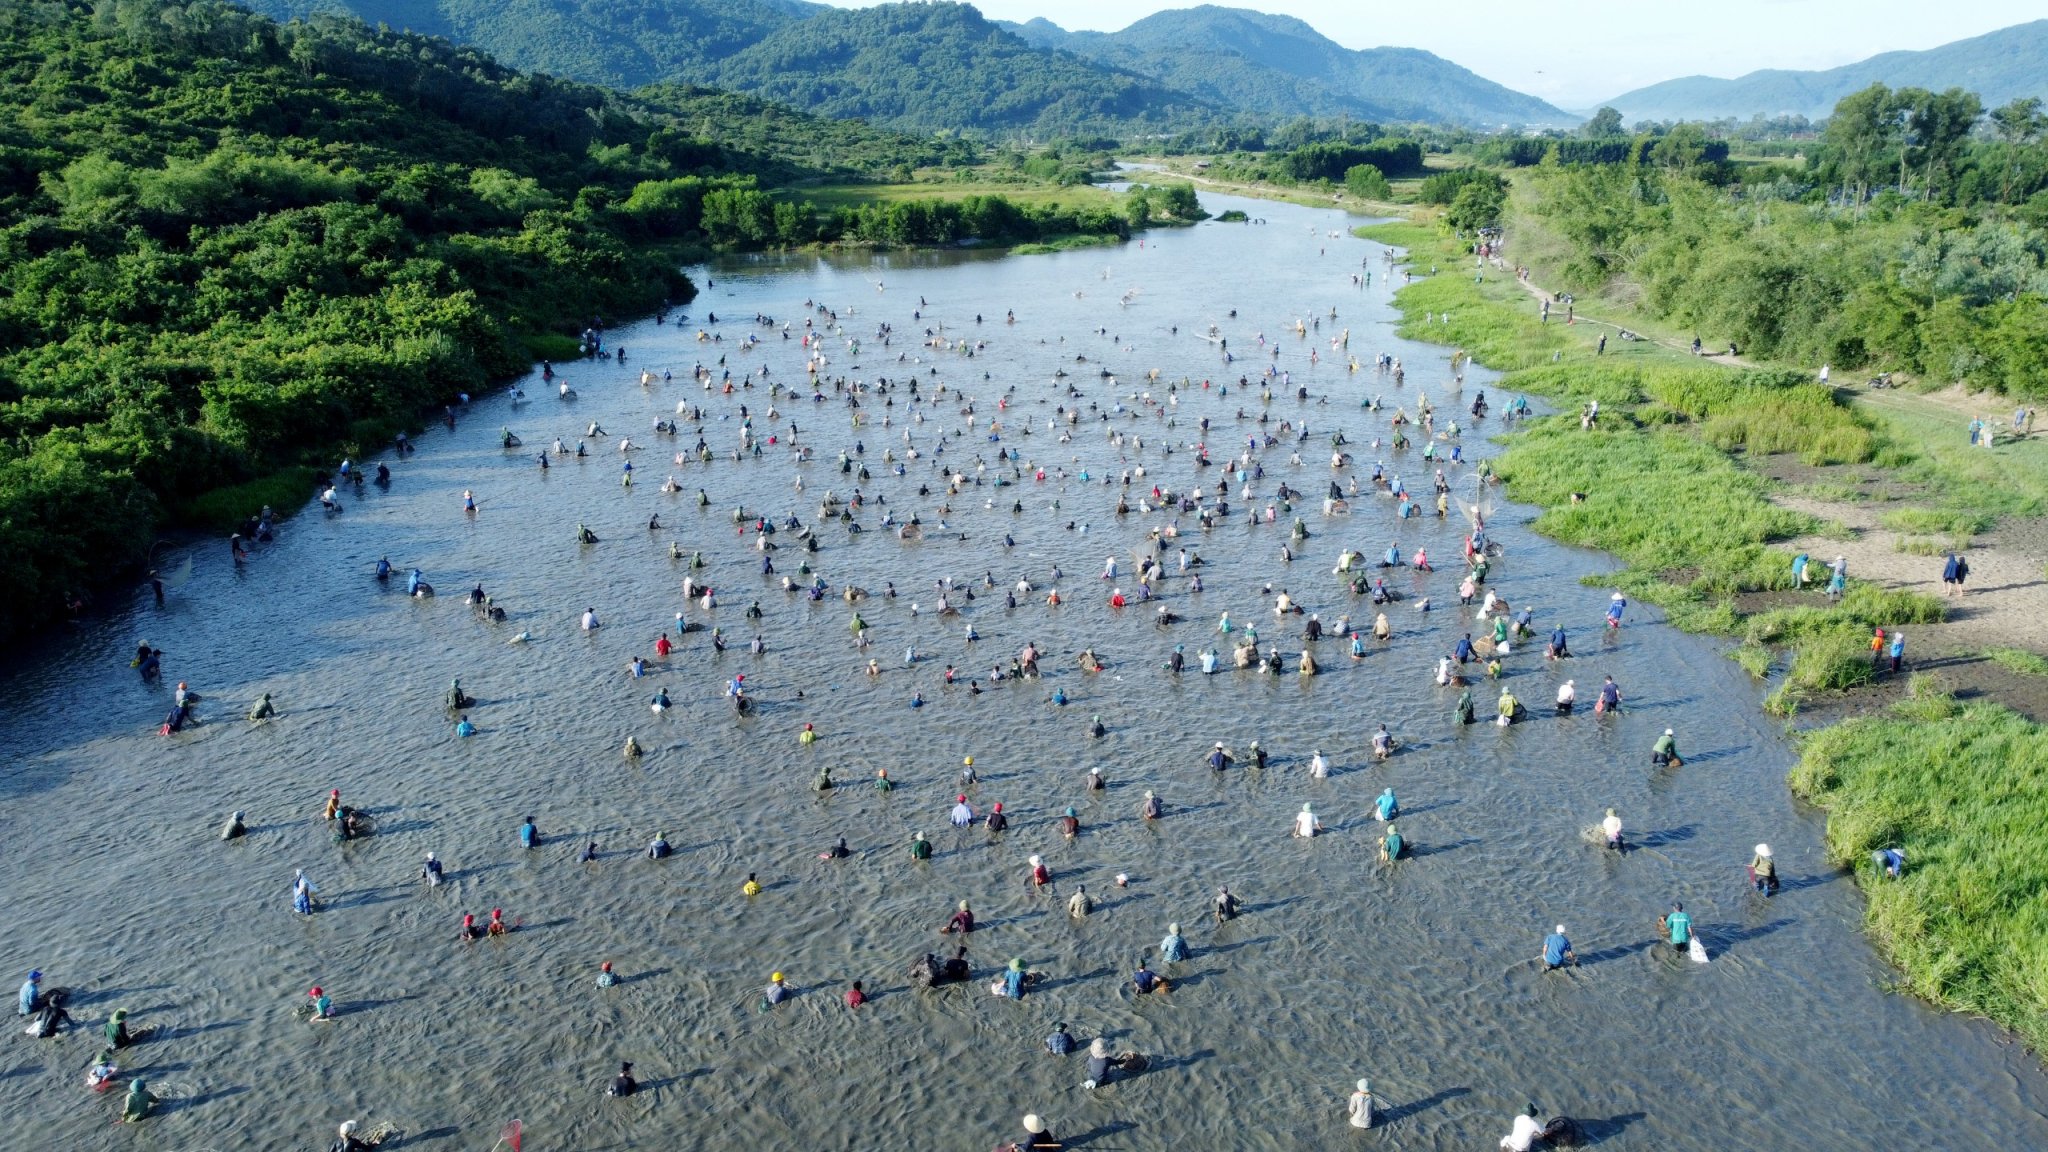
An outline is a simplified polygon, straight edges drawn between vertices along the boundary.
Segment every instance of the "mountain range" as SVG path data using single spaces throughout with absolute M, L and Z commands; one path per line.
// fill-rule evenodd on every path
M 1740 118 L 1762 115 L 1796 114 L 1816 119 L 1827 116 L 1840 98 L 1880 81 L 1891 87 L 1919 87 L 1937 91 L 1957 86 L 1977 93 L 1989 109 L 2021 96 L 2048 99 L 2048 18 L 1925 50 L 1891 52 L 1825 71 L 1762 70 L 1732 80 L 1700 76 L 1675 79 L 1632 91 L 1605 102 L 1629 121 Z
M 1566 127 L 1583 119 L 1426 52 L 1407 48 L 1346 49 L 1297 18 L 1210 5 L 1157 12 L 1117 32 L 1068 31 L 1040 17 L 1021 24 L 988 20 L 972 5 L 943 0 L 843 9 L 804 0 L 244 0 L 260 12 L 285 19 L 331 12 L 478 46 L 509 65 L 618 88 L 664 83 L 731 89 L 831 117 L 861 117 L 881 127 L 920 133 L 960 131 L 1007 136 L 1161 133 L 1245 117 L 1268 122 L 1304 116 L 1477 127 Z M 1871 84 L 1976 90 L 1990 107 L 2022 95 L 2048 96 L 2048 19 L 1923 51 L 1893 52 L 1827 71 L 1758 71 L 1734 80 L 1690 76 L 1639 89 L 1607 101 L 1630 121 L 1738 117 L 1787 113 L 1823 118 L 1842 96 Z
M 1578 119 L 1536 98 L 1506 88 L 1428 52 L 1405 48 L 1345 49 L 1295 17 L 1206 5 L 1156 13 L 1114 33 L 1066 31 L 1042 18 L 1004 26 L 1039 47 L 1070 52 L 1103 65 L 1133 72 L 1221 106 L 1268 117 L 1345 116 L 1389 122 L 1437 122 L 1489 127 L 1566 125 Z
M 623 89 L 662 82 L 730 88 L 831 116 L 858 116 L 889 128 L 1038 134 L 1172 130 L 1249 114 L 1265 120 L 1305 115 L 1479 126 L 1571 124 L 1577 118 L 1424 51 L 1396 48 L 1348 50 L 1292 17 L 1210 6 L 1157 13 L 1117 33 L 1068 32 L 1042 19 L 1019 25 L 989 21 L 973 6 L 944 0 L 843 9 L 797 0 L 246 0 L 255 10 L 283 19 L 333 13 L 475 45 L 511 65 Z

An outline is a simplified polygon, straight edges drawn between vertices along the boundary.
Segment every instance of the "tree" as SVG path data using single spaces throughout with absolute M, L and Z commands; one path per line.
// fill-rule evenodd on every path
M 1902 168 L 1908 161 L 1920 169 L 1927 198 L 1933 200 L 1941 183 L 1952 177 L 1964 145 L 1983 113 L 1982 103 L 1974 93 L 1953 87 L 1939 94 L 1919 89 L 1905 89 L 1898 93 L 1907 131 L 1912 135 L 1912 146 L 1902 160 Z
M 2043 102 L 2040 98 L 2025 97 L 2016 99 L 1992 112 L 1990 117 L 1996 137 L 2005 145 L 2004 163 L 2002 167 L 2000 201 L 2011 204 L 2013 189 L 2019 172 L 2022 150 L 2033 143 L 2048 131 L 2048 117 L 2042 114 Z
M 1707 155 L 1708 141 L 1704 132 L 1697 124 L 1681 123 L 1657 140 L 1651 151 L 1652 160 L 1660 166 L 1688 171 L 1698 166 Z
M 1376 166 L 1369 164 L 1358 164 L 1346 170 L 1344 181 L 1347 192 L 1356 198 L 1365 200 L 1386 201 L 1391 199 L 1392 193 L 1386 178 Z
M 1504 186 L 1482 182 L 1473 182 L 1462 187 L 1443 217 L 1445 222 L 1459 234 L 1469 234 L 1497 226 L 1506 203 Z
M 1867 201 L 1871 186 L 1889 168 L 1891 151 L 1899 144 L 1901 128 L 1892 91 L 1880 82 L 1840 99 L 1829 117 L 1822 141 L 1828 160 L 1841 180 L 1845 195 L 1853 189 L 1856 204 Z
M 1621 113 L 1612 107 L 1603 106 L 1580 128 L 1581 136 L 1597 139 L 1625 135 Z

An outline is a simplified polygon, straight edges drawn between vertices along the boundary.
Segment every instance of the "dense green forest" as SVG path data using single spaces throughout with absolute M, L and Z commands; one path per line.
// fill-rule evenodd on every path
M 977 10 L 961 3 L 890 4 L 855 10 L 832 10 L 770 32 L 745 49 L 720 61 L 711 72 L 714 82 L 834 117 L 862 117 L 905 131 L 933 131 L 966 127 L 988 132 L 1048 136 L 1081 132 L 1131 132 L 1178 128 L 1219 115 L 1218 107 L 1137 75 L 1036 48 L 985 20 Z
M 0 635 L 48 617 L 143 559 L 156 528 L 204 494 L 378 445 L 429 407 L 518 371 L 594 318 L 641 312 L 691 296 L 680 259 L 709 246 L 828 240 L 1040 239 L 1070 231 L 1117 235 L 1166 215 L 1130 197 L 1113 213 L 1018 207 L 997 197 L 939 212 L 907 206 L 829 214 L 764 192 L 783 182 L 874 178 L 977 159 L 965 144 L 907 139 L 702 89 L 660 88 L 631 97 L 504 68 L 472 50 L 327 17 L 284 26 L 223 3 L 108 0 L 93 6 L 48 0 L 0 5 L 0 436 L 0 575 L 12 594 L 0 609 Z M 296 485 L 275 494 L 295 503 L 306 496 Z
M 473 45 L 520 67 L 623 89 L 658 83 L 691 83 L 741 91 L 831 117 L 859 117 L 900 132 L 965 132 L 1038 141 L 1081 132 L 1130 132 L 1177 128 L 1221 114 L 1219 105 L 1131 71 L 1034 46 L 983 18 L 970 4 L 901 3 L 851 10 L 793 0 L 249 0 L 255 9 L 280 18 L 336 12 Z
M 1695 125 L 1632 138 L 1608 131 L 1580 141 L 1556 141 L 1540 165 L 1512 171 L 1513 194 L 1456 220 L 1466 230 L 1506 218 L 1518 260 L 1537 268 L 1544 283 L 1580 293 L 1609 292 L 1664 322 L 1692 329 L 1713 346 L 1734 342 L 1746 354 L 1804 364 L 1906 372 L 1938 385 L 1958 382 L 2029 398 L 2048 398 L 2048 121 L 2038 100 L 2017 100 L 1987 113 L 1974 94 L 1873 86 L 1842 101 L 1802 161 L 1734 163 Z M 1584 156 L 1563 144 L 1612 145 Z

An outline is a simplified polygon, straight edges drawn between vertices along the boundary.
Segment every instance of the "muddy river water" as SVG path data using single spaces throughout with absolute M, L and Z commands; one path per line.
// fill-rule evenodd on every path
M 209 541 L 160 608 L 146 591 L 15 658 L 16 706 L 0 727 L 1 971 L 72 989 L 77 1032 L 8 1043 L 0 1070 L 8 1149 L 323 1148 L 341 1119 L 397 1124 L 407 1147 L 480 1150 L 515 1116 L 530 1148 L 990 1148 L 1031 1111 L 1089 1148 L 1492 1148 L 1522 1106 L 1577 1116 L 1604 1147 L 1676 1149 L 2048 1148 L 2041 1066 L 1999 1030 L 1900 997 L 1860 932 L 1860 896 L 1822 857 L 1820 816 L 1795 806 L 1782 781 L 1795 753 L 1735 664 L 1641 608 L 1603 635 L 1607 559 L 1534 536 L 1530 509 L 1493 499 L 1491 588 L 1570 634 L 1573 659 L 1547 664 L 1538 643 L 1504 658 L 1504 681 L 1535 713 L 1511 729 L 1491 726 L 1496 685 L 1474 687 L 1481 724 L 1458 728 L 1435 664 L 1476 621 L 1458 603 L 1459 514 L 1435 518 L 1430 464 L 1388 444 L 1393 413 L 1427 395 L 1442 424 L 1487 389 L 1496 412 L 1459 441 L 1469 462 L 1493 453 L 1502 400 L 1481 368 L 1454 382 L 1445 351 L 1394 337 L 1389 264 L 1335 212 L 1208 197 L 1255 220 L 1149 234 L 1122 247 L 1013 258 L 968 252 L 738 259 L 693 273 L 705 290 L 683 316 L 613 329 L 627 361 L 562 365 L 573 401 L 537 378 L 476 400 L 389 465 L 393 481 L 298 511 L 240 567 Z M 1330 629 L 1374 615 L 1332 570 L 1347 545 L 1372 559 L 1426 548 L 1438 572 L 1391 571 L 1390 642 L 1319 642 L 1320 676 L 1295 673 L 1305 616 L 1274 616 L 1282 589 Z M 112 1126 L 119 1098 L 82 1087 L 101 1021 L 116 1007 L 157 1035 L 124 1057 L 166 1101 L 142 1128 Z M 968 939 L 974 984 L 919 991 L 905 975 L 962 898 L 983 921 Z M 1041 1051 L 1054 1023 L 1151 1057 L 1144 1074 L 1086 1090 L 1083 1058 Z M 1556 685 L 1572 677 L 1585 705 L 1610 673 L 1628 697 L 1621 716 L 1550 716 Z M 1698 966 L 1655 943 L 1659 915 L 1683 900 L 1714 959 Z M 1230 512 L 1214 524 L 1139 500 L 1224 480 Z M 320 813 L 330 787 L 371 814 L 376 835 L 336 845 Z M 1392 786 L 1411 858 L 1383 867 L 1373 799 Z M 1773 844 L 1787 887 L 1769 901 L 1747 891 L 1742 870 L 1756 841 Z M 1002 802 L 1008 831 L 948 824 L 964 756 L 977 812 Z M 1245 624 L 1284 652 L 1280 676 L 1228 668 Z M 1375 460 L 1419 495 L 1425 514 L 1402 522 L 1368 480 Z M 1013 956 L 1044 977 L 1020 1002 L 990 996 L 987 983 Z M 1546 975 L 1534 958 L 1553 924 L 1566 924 L 1581 965 Z M 1382 1100 L 1378 1130 L 1350 1131 L 1343 1104 L 1360 1076 Z M 816 553 L 785 527 L 762 552 L 734 509 L 815 528 Z M 203 696 L 196 727 L 157 734 L 178 680 Z M 520 921 L 508 938 L 458 943 L 463 913 Z M 820 501 L 860 489 L 862 533 L 818 517 Z M 1027 641 L 1042 649 L 1042 679 L 991 681 Z M 165 651 L 163 683 L 143 683 L 127 664 L 141 639 Z M 1688 755 L 1681 770 L 1652 769 L 1646 752 L 1667 725 Z M 1139 602 L 1138 562 L 1170 528 L 1153 601 Z M 478 734 L 458 739 L 442 700 L 459 676 Z M 1612 806 L 1636 849 L 1610 854 L 1589 832 Z M 810 399 L 805 324 L 822 337 L 824 401 Z M 1128 976 L 1147 957 L 1175 989 L 1140 999 Z M 298 1014 L 314 984 L 333 996 L 338 1018 L 315 1026 Z M 830 588 L 818 601 L 781 587 L 805 561 Z M 855 414 L 831 383 L 891 381 Z M 1161 967 L 1158 941 L 1178 921 L 1192 956 Z M 666 660 L 652 646 L 682 610 L 693 628 Z M 623 1101 L 602 1094 L 623 1059 L 642 1087 Z M 1246 914 L 1218 925 L 1209 901 L 1227 883 Z M 291 907 L 297 868 L 321 896 L 310 918 Z M 779 970 L 797 995 L 764 1012 L 762 986 Z M 463 600 L 479 583 L 508 614 L 493 623 Z M 1358 480 L 1349 512 L 1325 515 L 1327 487 Z M 1376 766 L 1368 738 L 1384 722 L 1400 750 Z M 416 565 L 441 595 L 407 598 L 401 575 Z M 1459 497 L 1479 494 L 1470 464 L 1444 466 Z M 737 717 L 723 692 L 740 673 L 755 709 Z M 1033 853 L 1053 871 L 1056 896 L 1026 883 Z M 281 715 L 259 726 L 240 717 L 266 691 Z M 686 575 L 716 588 L 715 608 L 682 598 Z M 1098 901 L 1084 922 L 1063 907 L 1078 884 Z M 763 444 L 737 461 L 745 404 Z M 1241 757 L 1219 774 L 1203 758 L 1218 739 Z M 251 833 L 223 844 L 217 830 L 239 808 Z M 426 852 L 446 863 L 438 889 L 417 879 Z M 1261 523 L 1282 482 L 1305 496 Z M 1308 802 L 1325 834 L 1287 835 Z M 1381 351 L 1403 360 L 1404 384 L 1372 368 Z M 535 459 L 558 436 L 590 455 Z M 1225 670 L 1203 676 L 1196 654 L 1215 645 Z M 1147 789 L 1165 802 L 1163 820 L 1138 817 Z M 1068 841 L 1054 820 L 1072 805 L 1082 833 Z M 841 995 L 859 978 L 871 1000 L 852 1012 Z M 680 436 L 651 430 L 686 407 Z M 1248 449 L 1259 475 L 1224 467 Z M 1331 468 L 1335 432 L 1354 459 Z M 644 857 L 658 831 L 675 855 Z

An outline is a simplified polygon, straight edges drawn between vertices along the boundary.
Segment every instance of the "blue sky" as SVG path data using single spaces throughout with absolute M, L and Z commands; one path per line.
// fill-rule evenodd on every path
M 2045 0 L 1967 0 L 1957 4 L 1918 0 L 1460 0 L 1454 4 L 1362 3 L 1357 0 L 1287 0 L 1283 3 L 1233 5 L 1296 16 L 1346 47 L 1402 46 L 1426 49 L 1503 84 L 1575 110 L 1648 83 L 1693 74 L 1731 77 L 1761 68 L 1824 69 L 1890 50 L 1926 48 L 2048 16 Z M 1040 15 L 1070 30 L 1117 30 L 1157 10 L 1194 6 L 1192 0 L 1169 4 L 1142 0 L 970 0 L 990 18 L 1021 22 Z M 828 0 L 841 6 L 863 6 L 855 0 Z

